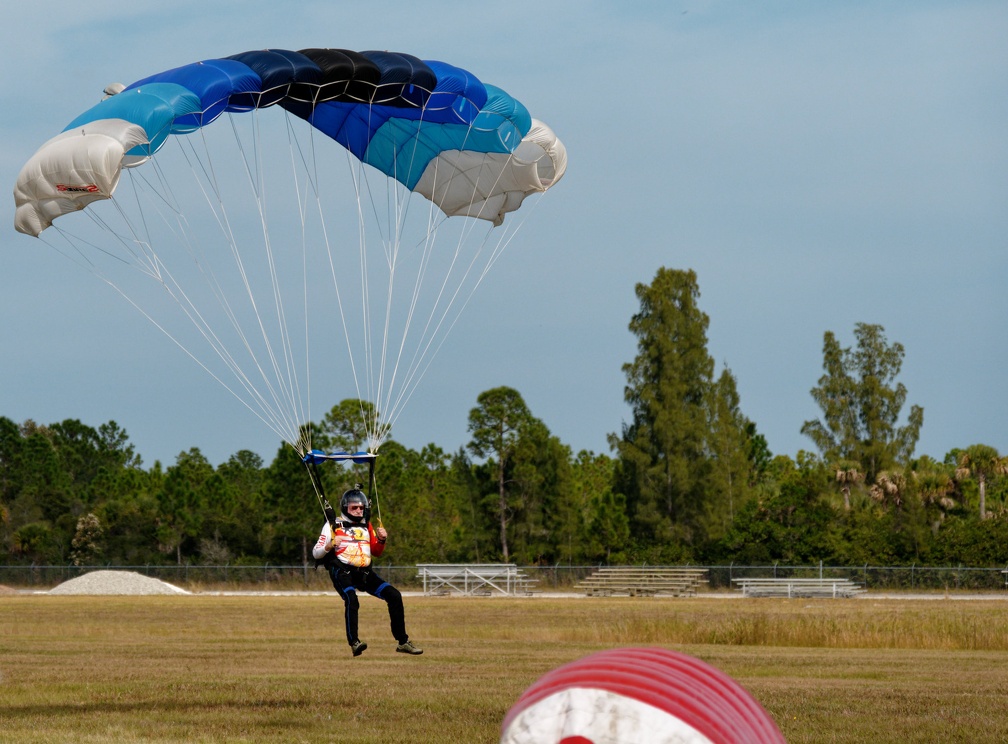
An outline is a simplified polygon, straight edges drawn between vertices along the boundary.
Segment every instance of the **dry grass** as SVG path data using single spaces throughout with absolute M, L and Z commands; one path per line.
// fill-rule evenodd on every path
M 0 606 L 0 742 L 87 741 L 287 742 L 348 740 L 392 744 L 496 742 L 502 717 L 521 692 L 544 672 L 592 651 L 624 645 L 664 645 L 695 655 L 726 671 L 753 693 L 774 716 L 789 742 L 996 742 L 1008 740 L 1004 696 L 1008 688 L 1008 609 L 1003 601 L 837 601 L 713 599 L 406 598 L 408 628 L 427 653 L 417 658 L 395 653 L 383 604 L 362 599 L 361 635 L 371 646 L 362 658 L 352 659 L 342 637 L 341 605 L 335 596 L 207 596 L 107 597 L 3 595 Z

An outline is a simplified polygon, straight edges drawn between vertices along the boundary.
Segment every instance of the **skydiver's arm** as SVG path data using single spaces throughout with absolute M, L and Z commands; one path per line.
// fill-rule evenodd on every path
M 384 550 L 387 537 L 387 531 L 382 527 L 375 529 L 369 522 L 368 527 L 370 535 L 370 543 L 371 553 L 373 557 L 380 557 Z
M 328 521 L 324 526 L 318 540 L 312 550 L 313 557 L 317 560 L 321 560 L 329 550 L 333 548 L 332 531 Z

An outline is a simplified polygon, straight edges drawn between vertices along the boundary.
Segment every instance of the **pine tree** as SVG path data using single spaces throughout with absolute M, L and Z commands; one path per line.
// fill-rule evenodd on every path
M 709 462 L 706 456 L 707 426 L 706 398 L 715 366 L 707 351 L 708 316 L 698 308 L 699 291 L 695 272 L 660 268 L 651 285 L 637 284 L 636 293 L 641 308 L 632 318 L 629 328 L 639 341 L 636 359 L 623 367 L 628 381 L 624 396 L 632 411 L 631 422 L 623 425 L 622 436 L 610 435 L 610 443 L 618 454 L 617 487 L 626 497 L 634 528 L 644 541 L 662 543 L 677 541 L 692 542 L 697 538 L 704 509 L 704 485 Z
M 901 343 L 888 344 L 882 326 L 859 323 L 855 327 L 856 348 L 842 348 L 832 331 L 824 334 L 824 372 L 811 394 L 824 413 L 822 419 L 805 422 L 800 431 L 812 439 L 827 463 L 860 462 L 866 483 L 873 484 L 878 473 L 907 463 L 913 454 L 923 422 L 923 408 L 912 405 L 907 423 L 899 428 L 897 424 L 907 396 L 907 389 L 902 383 L 894 384 L 900 371 L 905 352 Z

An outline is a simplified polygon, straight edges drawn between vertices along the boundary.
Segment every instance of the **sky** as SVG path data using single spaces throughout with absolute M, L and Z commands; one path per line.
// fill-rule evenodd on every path
M 950 449 L 985 442 L 1008 454 L 1008 397 L 1005 392 L 1008 253 L 1008 5 L 995 1 L 838 3 L 657 1 L 613 2 L 518 0 L 504 5 L 442 0 L 423 2 L 174 2 L 97 0 L 42 15 L 23 3 L 7 10 L 1 28 L 0 178 L 12 188 L 20 168 L 42 143 L 97 101 L 108 82 L 130 82 L 171 67 L 251 49 L 323 47 L 396 50 L 456 64 L 507 90 L 553 128 L 568 149 L 568 172 L 542 199 L 479 289 L 393 430 L 393 438 L 416 450 L 431 442 L 450 452 L 468 443 L 467 417 L 480 392 L 503 385 L 519 390 L 532 413 L 574 451 L 610 452 L 606 437 L 628 420 L 623 367 L 637 352 L 627 324 L 638 307 L 634 289 L 663 267 L 696 271 L 711 357 L 735 376 L 743 410 L 777 455 L 815 449 L 800 427 L 821 414 L 809 394 L 822 373 L 822 335 L 829 330 L 850 347 L 856 323 L 877 323 L 906 350 L 901 374 L 908 403 L 925 409 L 917 453 L 941 459 Z M 281 443 L 276 435 L 114 293 L 42 242 L 14 232 L 12 197 L 0 252 L 0 416 L 48 424 L 74 418 L 94 427 L 113 419 L 125 430 L 145 465 L 174 463 L 178 454 L 197 446 L 214 465 L 247 448 L 270 462 Z M 329 398 L 317 391 L 313 420 L 355 391 L 335 385 Z

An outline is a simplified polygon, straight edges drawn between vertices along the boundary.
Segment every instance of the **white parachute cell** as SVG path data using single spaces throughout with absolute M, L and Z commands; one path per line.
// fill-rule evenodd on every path
M 455 150 L 443 151 L 429 164 L 414 189 L 438 205 L 447 215 L 476 217 L 488 220 L 499 226 L 507 213 L 517 210 L 526 196 L 544 191 L 561 178 L 566 169 L 566 150 L 553 131 L 543 123 L 533 119 L 532 128 L 513 153 L 485 153 Z
M 93 202 L 111 197 L 118 183 L 125 154 L 131 149 L 147 142 L 147 135 L 142 127 L 120 119 L 106 119 L 89 123 L 60 134 L 46 142 L 24 166 L 17 179 L 14 190 L 16 208 L 15 227 L 19 232 L 37 236 L 59 216 L 83 209 Z

